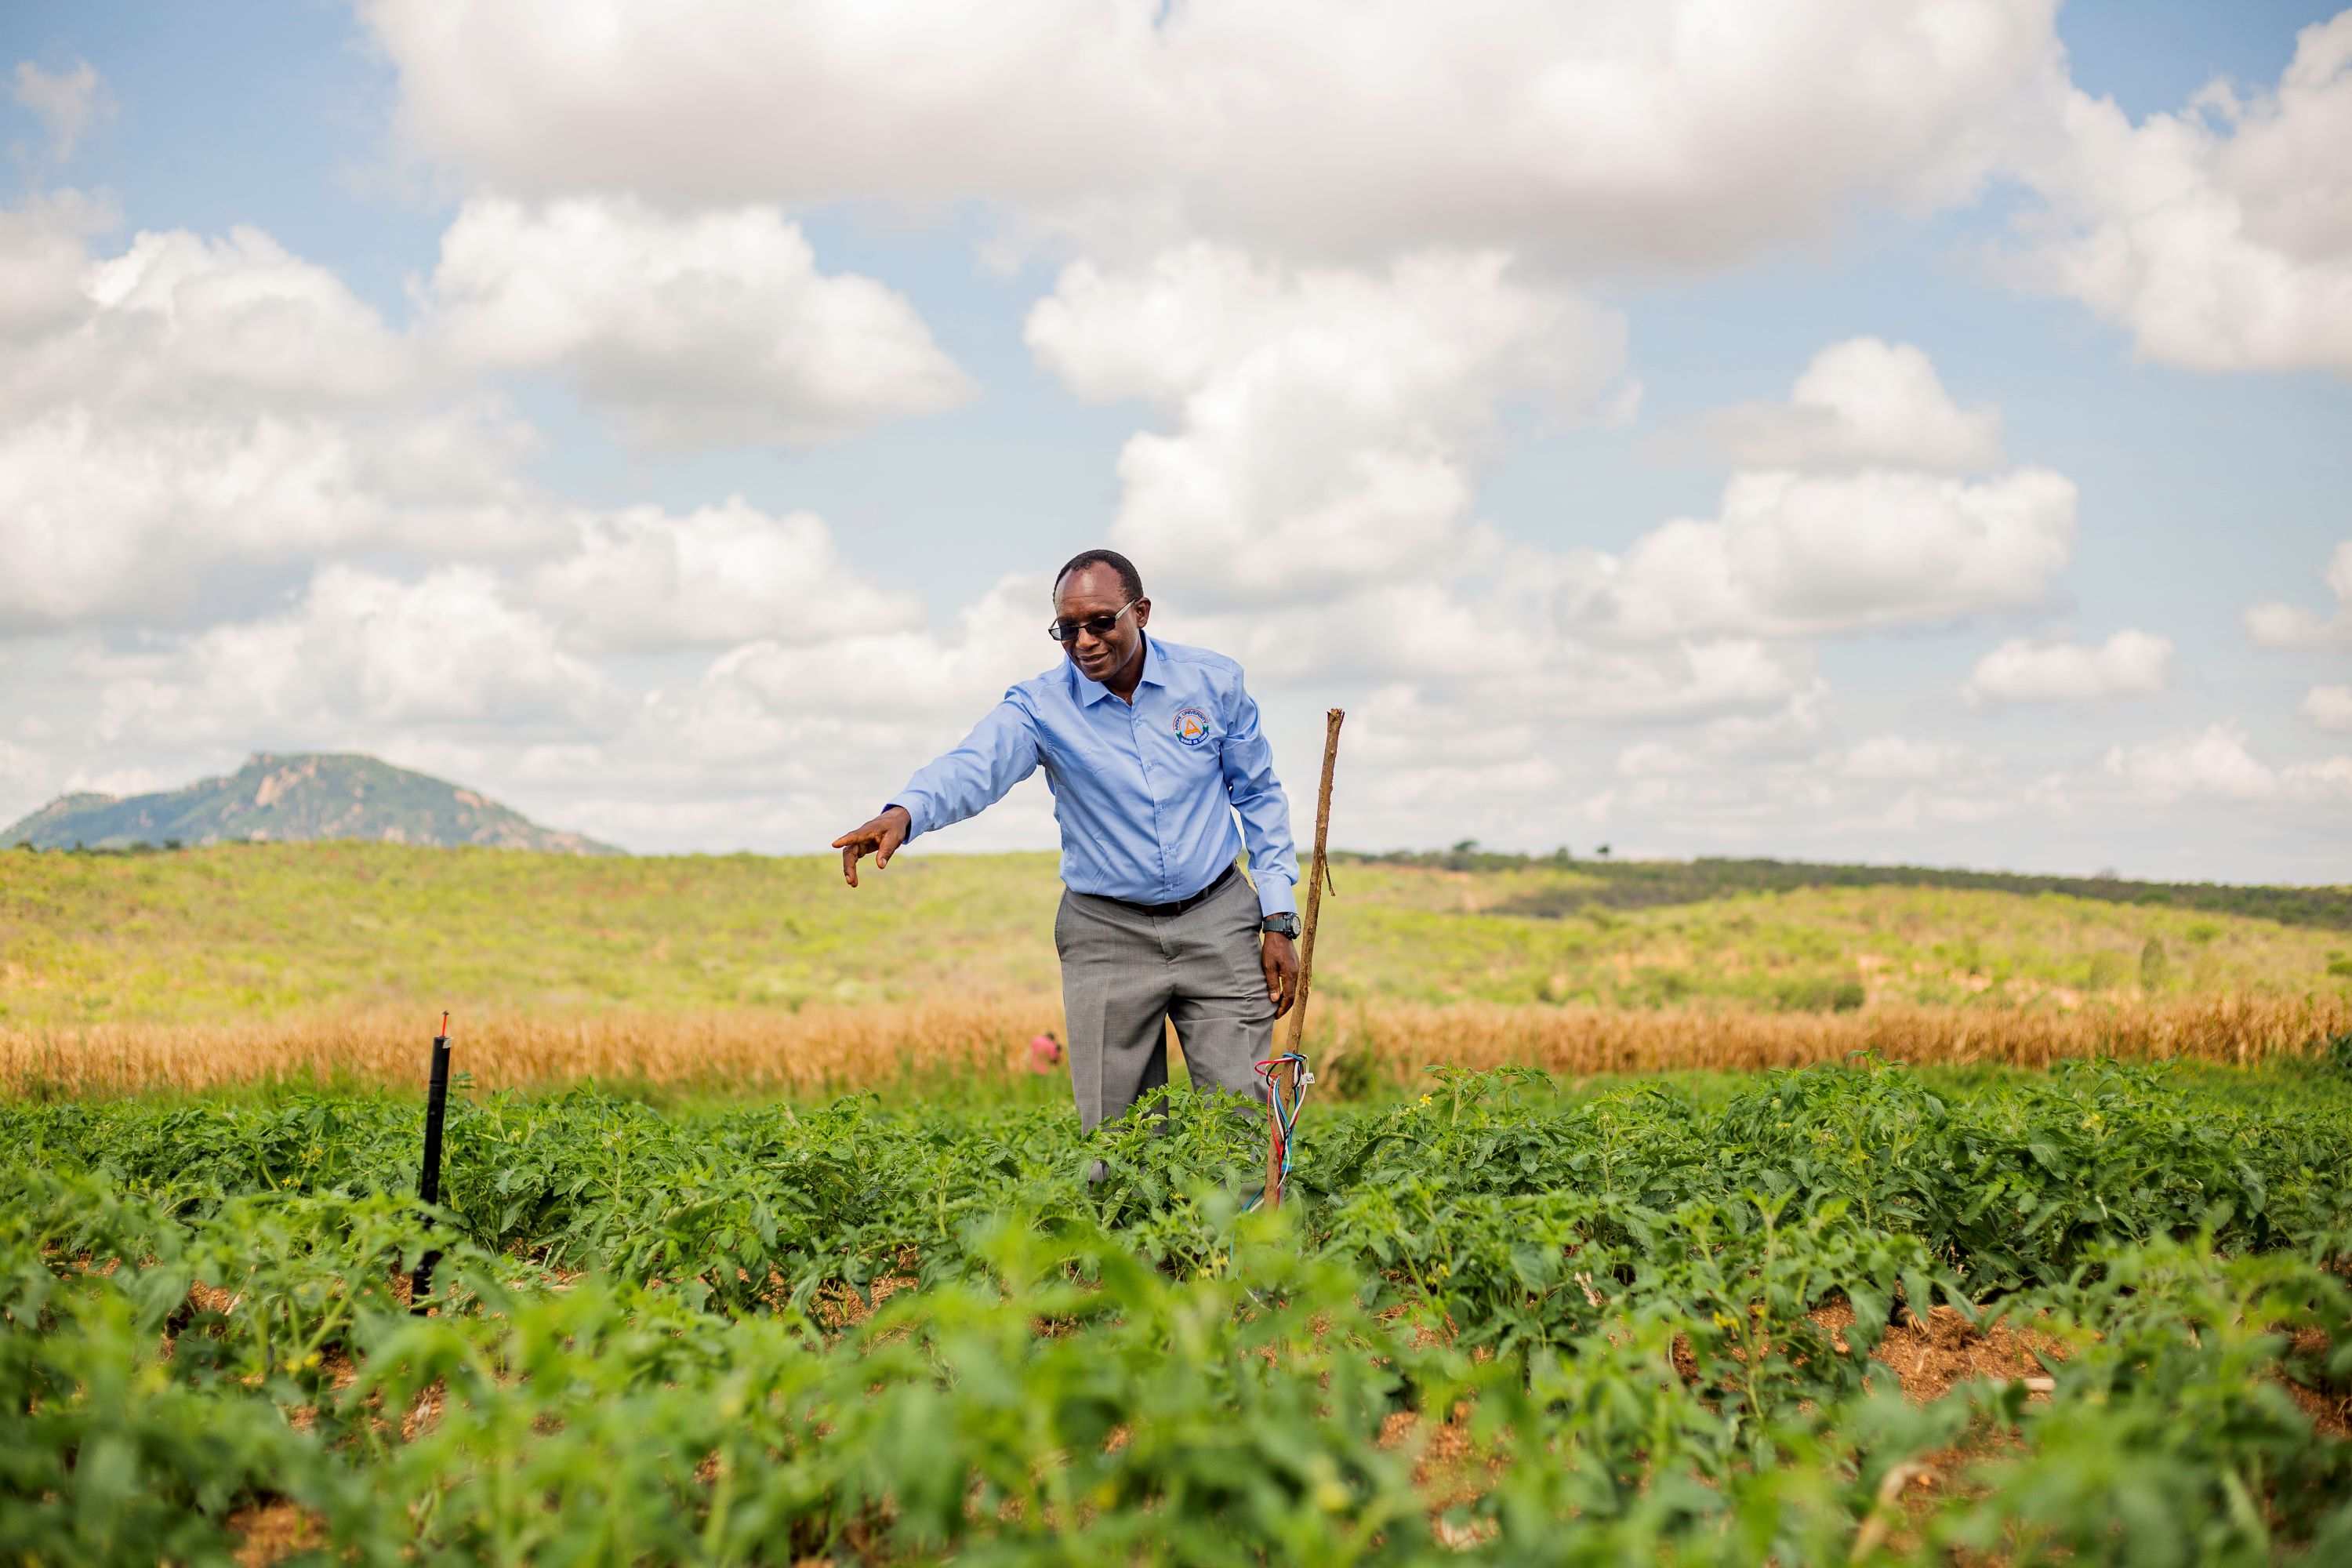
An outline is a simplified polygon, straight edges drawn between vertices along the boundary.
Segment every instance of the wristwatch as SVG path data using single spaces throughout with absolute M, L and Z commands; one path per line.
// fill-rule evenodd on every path
M 1295 912 L 1280 912 L 1265 915 L 1260 921 L 1261 932 L 1281 934 L 1295 940 L 1298 938 L 1302 930 L 1300 917 Z

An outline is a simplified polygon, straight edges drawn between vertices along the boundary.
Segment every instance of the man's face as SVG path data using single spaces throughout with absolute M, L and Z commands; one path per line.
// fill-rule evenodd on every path
M 1106 682 L 1140 652 L 1142 628 L 1149 621 L 1150 601 L 1139 600 L 1129 608 L 1117 571 L 1098 563 L 1068 574 L 1058 586 L 1055 597 L 1055 619 L 1082 623 L 1076 637 L 1061 646 L 1082 674 L 1097 682 Z M 1099 637 L 1086 623 L 1094 617 L 1114 615 L 1125 608 L 1110 633 Z

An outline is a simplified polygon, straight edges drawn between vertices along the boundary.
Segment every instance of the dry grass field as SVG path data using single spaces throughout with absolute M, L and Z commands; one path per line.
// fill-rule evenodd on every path
M 1741 1070 L 1837 1061 L 1864 1050 L 1917 1066 L 2043 1067 L 2057 1059 L 2101 1055 L 2248 1066 L 2303 1057 L 2352 1025 L 2352 1004 L 2331 994 L 2302 998 L 2212 997 L 2070 1010 L 1890 1005 L 1832 1014 L 1360 1002 L 1316 1007 L 1308 1049 L 1326 1085 L 1353 1090 L 1417 1082 L 1433 1067 L 1485 1069 L 1516 1063 L 1567 1077 L 1701 1069 Z M 1062 1024 L 1059 1006 L 1044 998 L 679 1013 L 493 1014 L 453 1025 L 458 1067 L 482 1087 L 536 1088 L 583 1080 L 809 1098 L 867 1089 L 999 1094 L 1029 1079 L 1027 1040 Z M 203 1091 L 264 1083 L 412 1088 L 419 1082 L 432 1017 L 383 1012 L 245 1023 L 126 1024 L 0 1031 L 0 1092 L 20 1096 Z
M 457 1011 L 462 1065 L 484 1087 L 592 1079 L 809 1096 L 867 1088 L 911 1094 L 1047 1092 L 1027 1075 L 1026 1041 L 1061 1024 L 1051 917 L 1058 885 L 1051 855 L 911 855 L 852 894 L 823 857 L 587 858 L 367 844 L 248 846 L 141 855 L 0 853 L 0 1094 L 203 1090 L 256 1081 L 414 1085 L 432 1019 Z M 2352 1025 L 2352 938 L 2327 890 L 1835 884 L 1863 869 L 1696 862 L 1608 868 L 1475 857 L 1470 864 L 1343 863 L 1325 908 L 1311 1047 L 1326 1083 L 1352 1089 L 1424 1082 L 1424 1068 L 1520 1063 L 1566 1074 L 1746 1068 L 1820 1062 L 1874 1049 L 1891 1060 L 2036 1065 L 2064 1055 L 2254 1061 L 2306 1052 Z M 1822 885 L 1747 887 L 1758 867 Z M 2204 907 L 2153 906 L 2132 898 L 2201 898 Z

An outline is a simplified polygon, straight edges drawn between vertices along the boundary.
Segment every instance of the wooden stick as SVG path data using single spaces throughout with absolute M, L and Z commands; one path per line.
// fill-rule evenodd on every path
M 1327 856 L 1330 807 L 1339 732 L 1344 720 L 1344 710 L 1335 707 L 1327 713 L 1327 740 L 1318 790 L 1316 830 L 1303 921 L 1300 972 L 1297 996 L 1291 1014 L 1290 1050 L 1297 1050 L 1302 1041 L 1312 974 L 1316 936 L 1322 892 L 1328 880 Z
M 1297 992 L 1291 1010 L 1288 1051 L 1298 1052 L 1303 1039 L 1321 895 L 1328 879 L 1327 861 L 1328 824 L 1338 743 L 1345 710 L 1334 707 L 1327 712 L 1327 737 L 1319 784 L 1314 847 L 1307 878 L 1307 891 L 1300 943 L 1300 968 Z M 1280 1169 L 1286 1154 L 1278 1118 L 1274 1118 L 1269 1143 L 1265 1206 L 1278 1207 L 1284 1195 Z M 1276 1068 L 1268 1089 L 1278 1096 L 1295 1101 L 1298 1089 L 1298 1064 L 1287 1061 Z

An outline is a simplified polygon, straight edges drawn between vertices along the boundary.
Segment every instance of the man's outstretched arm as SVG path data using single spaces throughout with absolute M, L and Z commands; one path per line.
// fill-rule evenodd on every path
M 832 842 L 842 852 L 845 879 L 853 889 L 858 885 L 858 861 L 872 853 L 882 870 L 903 844 L 920 834 L 966 819 L 989 806 L 1036 769 L 1041 756 L 1034 723 L 1027 709 L 1008 696 L 955 748 L 919 771 L 882 813 Z

